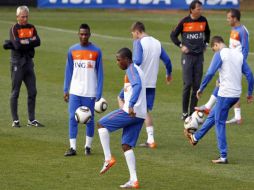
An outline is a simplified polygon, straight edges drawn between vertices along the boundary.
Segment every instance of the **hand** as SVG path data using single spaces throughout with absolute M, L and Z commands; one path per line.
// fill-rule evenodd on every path
M 63 97 L 65 102 L 68 102 L 69 100 L 69 93 L 67 92 L 68 93 L 64 93 L 64 97 Z
M 202 95 L 202 93 L 200 89 L 199 89 L 196 94 L 197 99 L 200 99 Z
M 31 40 L 32 41 L 36 40 L 36 36 L 33 37 L 29 39 Z
M 185 46 L 184 45 L 181 47 L 181 51 L 184 53 L 188 53 L 189 51 L 189 49 Z
M 136 115 L 136 113 L 134 113 L 134 109 L 131 107 L 129 107 L 129 114 L 131 117 L 135 117 Z
M 247 102 L 248 104 L 252 102 L 253 102 L 253 96 L 251 95 L 249 96 L 247 96 Z
M 166 84 L 169 85 L 173 79 L 171 75 L 167 75 L 169 76 L 166 76 Z

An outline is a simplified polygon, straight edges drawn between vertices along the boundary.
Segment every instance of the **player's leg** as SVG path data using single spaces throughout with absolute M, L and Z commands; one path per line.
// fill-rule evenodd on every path
M 185 135 L 188 139 L 190 143 L 190 144 L 195 145 L 197 144 L 199 140 L 201 140 L 206 133 L 212 128 L 215 123 L 215 113 L 216 105 L 211 111 L 207 118 L 200 129 L 199 129 L 193 134 L 192 134 L 185 129 L 184 132 Z
M 182 75 L 183 83 L 182 100 L 182 115 L 181 119 L 184 120 L 188 117 L 188 110 L 190 97 L 190 93 L 193 79 L 193 71 L 192 56 L 184 54 L 182 54 L 182 60 L 181 58 L 182 64 Z
M 23 80 L 23 70 L 21 66 L 19 65 L 12 65 L 11 68 L 11 75 L 12 85 L 10 101 L 10 105 L 12 117 L 13 120 L 12 127 L 21 127 L 19 122 L 18 111 L 18 101 L 20 90 L 21 85 Z
M 100 141 L 103 149 L 105 160 L 105 161 L 102 168 L 100 172 L 100 174 L 104 174 L 107 171 L 114 165 L 116 161 L 114 157 L 111 155 L 110 144 L 110 137 L 109 133 L 119 129 L 127 125 L 128 123 L 128 114 L 121 109 L 118 109 L 108 114 L 99 120 L 97 124 Z
M 145 121 L 147 135 L 147 139 L 146 143 L 140 144 L 140 146 L 145 147 L 156 148 L 156 144 L 154 138 L 154 128 L 153 121 L 152 117 L 151 112 L 153 108 L 155 96 L 155 88 L 147 88 L 146 91 L 147 109 L 148 110 L 147 115 Z
M 36 121 L 35 115 L 36 97 L 37 93 L 36 84 L 36 77 L 34 72 L 33 63 L 31 59 L 31 62 L 27 63 L 24 67 L 25 67 L 24 78 L 24 82 L 26 86 L 28 94 L 27 102 L 28 110 L 28 122 L 27 126 L 32 127 L 44 127 L 44 125 L 37 120 Z
M 231 119 L 225 122 L 228 124 L 240 124 L 238 125 L 242 124 L 241 110 L 240 105 L 240 98 L 239 100 L 234 106 L 234 117 Z
M 33 67 L 33 63 L 31 62 L 32 63 L 28 63 L 23 66 L 24 68 L 24 82 L 26 86 L 28 95 L 27 100 L 28 112 L 29 118 L 27 118 L 31 121 L 33 121 L 35 118 L 35 105 L 37 92 L 36 87 L 36 79 Z
M 220 97 L 218 96 L 217 100 L 218 104 L 217 109 L 215 114 L 216 134 L 217 138 L 218 148 L 220 152 L 220 156 L 218 159 L 214 160 L 211 161 L 214 163 L 218 163 L 223 164 L 228 163 L 227 156 L 227 150 L 226 131 L 226 126 L 225 128 L 227 118 L 228 116 L 229 109 L 237 102 L 239 98 L 230 98 Z
M 81 100 L 81 105 L 89 108 L 92 114 L 92 116 L 90 120 L 86 125 L 86 138 L 84 147 L 85 151 L 85 155 L 90 155 L 91 153 L 91 148 L 94 135 L 94 112 L 95 98 L 86 97 L 82 97 Z
M 123 128 L 122 141 L 122 148 L 124 152 L 125 157 L 129 172 L 130 176 L 129 181 L 122 185 L 119 186 L 122 188 L 139 188 L 139 185 L 136 170 L 136 162 L 135 155 L 133 149 L 135 146 L 141 130 L 144 120 L 140 118 L 132 118 L 133 122 L 132 120 L 129 124 L 130 125 Z
M 197 90 L 199 89 L 202 78 L 203 72 L 203 66 L 204 58 L 202 53 L 201 55 L 195 56 L 193 56 L 193 75 L 192 90 L 190 106 L 189 115 L 191 115 L 195 110 L 194 108 L 197 106 L 198 100 L 196 96 Z
M 195 110 L 203 112 L 208 115 L 211 109 L 214 105 L 216 102 L 218 94 L 219 87 L 216 86 L 213 91 L 213 92 L 208 101 L 206 104 L 199 107 L 195 107 Z
M 76 155 L 76 142 L 78 130 L 78 124 L 75 118 L 75 112 L 77 108 L 81 106 L 81 101 L 79 96 L 74 95 L 70 94 L 69 99 L 69 135 L 70 149 L 65 152 L 65 156 L 72 156 Z

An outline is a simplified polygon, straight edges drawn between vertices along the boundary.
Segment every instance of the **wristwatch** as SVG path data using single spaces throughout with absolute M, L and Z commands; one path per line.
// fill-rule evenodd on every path
M 180 43 L 179 46 L 181 49 L 183 47 L 182 43 Z

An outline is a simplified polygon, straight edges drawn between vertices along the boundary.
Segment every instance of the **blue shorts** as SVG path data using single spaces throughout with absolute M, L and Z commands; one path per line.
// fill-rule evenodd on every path
M 121 109 L 118 109 L 108 114 L 102 118 L 100 119 L 98 123 L 102 126 L 106 128 L 111 132 L 115 131 L 119 129 L 123 128 L 122 137 L 122 144 L 126 144 L 132 147 L 135 147 L 140 132 L 144 121 L 144 119 L 135 117 L 129 117 L 131 116 Z
M 153 108 L 155 96 L 155 88 L 146 88 L 146 93 L 147 105 L 147 109 L 151 111 Z
M 75 138 L 77 137 L 78 131 L 78 124 L 75 118 L 75 112 L 77 108 L 81 106 L 85 106 L 89 108 L 91 111 L 92 115 L 91 119 L 86 125 L 86 135 L 90 137 L 93 137 L 94 135 L 94 113 L 95 97 L 83 97 L 71 94 L 70 93 L 69 100 L 69 135 L 70 139 Z

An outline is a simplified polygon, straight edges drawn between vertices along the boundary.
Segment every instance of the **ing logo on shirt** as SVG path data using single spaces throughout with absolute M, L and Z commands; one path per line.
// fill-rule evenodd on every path
M 74 67 L 78 68 L 82 68 L 93 69 L 94 68 L 94 64 L 91 62 L 78 61 L 74 61 Z

